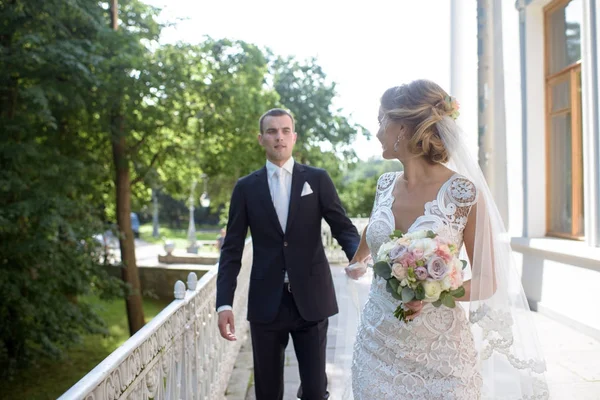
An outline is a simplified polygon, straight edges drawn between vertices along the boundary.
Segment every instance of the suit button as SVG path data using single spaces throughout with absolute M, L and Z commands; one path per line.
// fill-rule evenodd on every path
M 288 242 L 284 242 L 284 247 L 288 247 Z

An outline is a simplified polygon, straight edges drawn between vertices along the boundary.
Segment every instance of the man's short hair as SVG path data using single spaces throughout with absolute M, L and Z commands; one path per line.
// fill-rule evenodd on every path
M 294 118 L 290 112 L 284 109 L 279 108 L 275 108 L 269 110 L 263 114 L 260 118 L 259 123 L 259 130 L 262 135 L 263 133 L 263 123 L 264 119 L 268 116 L 281 116 L 286 115 L 290 117 L 292 122 L 292 131 L 295 131 L 295 122 Z

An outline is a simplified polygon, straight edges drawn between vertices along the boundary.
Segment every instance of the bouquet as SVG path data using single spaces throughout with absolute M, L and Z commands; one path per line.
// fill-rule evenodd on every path
M 457 254 L 459 250 L 456 245 L 451 243 L 430 230 L 422 230 L 404 234 L 396 230 L 390 237 L 390 241 L 383 244 L 379 249 L 373 269 L 375 274 L 387 281 L 386 289 L 393 297 L 401 301 L 393 315 L 400 320 L 407 322 L 406 317 L 414 313 L 404 305 L 412 300 L 420 300 L 431 303 L 436 307 L 445 306 L 451 308 L 455 308 L 455 299 L 464 296 L 465 292 L 463 285 L 463 271 L 466 266 L 467 262 L 458 258 Z

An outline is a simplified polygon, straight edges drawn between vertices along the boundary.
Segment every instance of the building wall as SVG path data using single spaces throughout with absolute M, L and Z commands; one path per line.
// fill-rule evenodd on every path
M 505 118 L 494 127 L 504 127 L 502 132 L 491 132 L 495 139 L 502 138 L 500 144 L 506 152 L 506 165 L 493 165 L 506 173 L 508 204 L 507 226 L 511 235 L 515 258 L 526 294 L 533 309 L 559 320 L 588 334 L 600 338 L 600 312 L 596 293 L 600 291 L 600 163 L 599 117 L 600 113 L 598 70 L 600 50 L 597 25 L 600 15 L 596 0 L 583 0 L 582 53 L 582 113 L 583 117 L 585 241 L 578 241 L 546 237 L 546 208 L 546 152 L 544 50 L 544 9 L 552 0 L 527 0 L 503 1 L 492 0 L 479 3 L 490 9 L 478 9 L 478 16 L 485 15 L 498 29 L 492 29 L 492 35 L 502 35 L 490 43 L 502 43 L 501 59 L 496 58 L 491 65 L 496 74 L 501 73 L 503 77 L 494 76 L 493 83 L 485 92 L 492 100 L 488 108 L 494 111 L 493 119 Z M 474 23 L 465 24 L 473 7 L 479 4 L 476 0 L 453 0 L 453 39 L 459 40 L 467 35 L 477 35 L 477 27 Z M 466 79 L 464 72 L 465 61 L 451 63 L 452 91 L 459 93 L 473 93 L 473 80 Z M 464 126 L 474 126 L 476 122 L 472 114 L 465 113 Z M 452 48 L 458 48 L 462 43 L 453 43 Z M 460 56 L 460 52 L 453 52 L 452 57 Z
M 521 1 L 521 9 L 511 12 L 518 16 L 519 25 L 522 80 L 521 93 L 524 101 L 519 112 L 507 100 L 507 105 L 513 109 L 506 114 L 522 114 L 522 128 L 517 135 L 514 130 L 507 133 L 507 144 L 511 146 L 520 140 L 522 144 L 522 153 L 510 150 L 507 171 L 515 196 L 511 196 L 510 211 L 515 255 L 522 271 L 522 281 L 532 308 L 578 328 L 588 334 L 600 337 L 600 315 L 596 293 L 600 287 L 600 249 L 598 245 L 598 168 L 599 164 L 597 147 L 598 135 L 598 108 L 597 95 L 598 91 L 596 58 L 598 51 L 594 27 L 596 19 L 595 0 L 585 0 L 582 33 L 582 81 L 584 154 L 585 214 L 586 238 L 584 242 L 546 237 L 546 145 L 544 55 L 544 7 L 551 2 L 547 0 Z M 509 165 L 519 165 L 518 157 L 522 166 L 521 184 L 517 185 L 519 179 Z M 516 222 L 520 214 L 522 218 L 521 230 Z

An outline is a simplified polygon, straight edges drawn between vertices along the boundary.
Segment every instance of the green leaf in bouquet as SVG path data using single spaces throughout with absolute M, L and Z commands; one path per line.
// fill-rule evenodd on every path
M 416 287 L 415 292 L 415 296 L 417 300 L 423 300 L 425 297 L 425 291 L 423 286 L 420 282 Z
M 427 232 L 427 236 L 425 237 L 432 239 L 436 237 L 437 235 L 436 233 L 431 230 L 428 230 Z
M 394 292 L 398 293 L 398 289 L 400 285 L 399 281 L 395 278 L 393 277 L 388 280 L 388 284 L 391 286 L 394 291 Z
M 454 298 L 448 293 L 447 292 L 443 292 L 441 295 L 441 300 L 443 305 L 449 308 L 454 308 L 456 305 Z
M 416 275 L 413 267 L 409 267 L 407 271 L 408 280 L 412 282 L 414 282 L 418 279 L 416 279 Z
M 467 265 L 467 261 L 463 260 L 460 260 L 462 264 L 462 268 L 463 270 L 465 269 Z
M 390 239 L 396 239 L 401 238 L 405 235 L 404 234 L 402 231 L 398 230 L 394 230 L 394 231 L 390 236 L 389 235 Z
M 451 295 L 456 298 L 459 298 L 465 295 L 465 290 L 462 286 L 458 288 L 449 292 L 450 294 Z
M 394 298 L 398 300 L 402 300 L 401 296 L 398 292 L 399 282 L 394 278 L 390 278 L 392 279 L 387 280 L 386 289 L 387 292 L 391 294 Z
M 398 319 L 405 322 L 407 321 L 406 318 L 406 312 L 402 307 L 402 305 L 399 305 L 394 312 L 394 316 Z
M 404 287 L 401 292 L 401 297 L 403 302 L 406 303 L 411 301 L 414 300 L 415 296 L 415 294 L 414 290 L 409 287 Z
M 438 300 L 432 303 L 434 307 L 435 306 L 437 308 L 438 308 L 442 305 L 442 301 L 440 300 Z
M 391 274 L 392 270 L 389 263 L 386 261 L 380 261 L 373 265 L 374 272 L 376 275 L 384 279 L 390 279 L 392 275 Z

